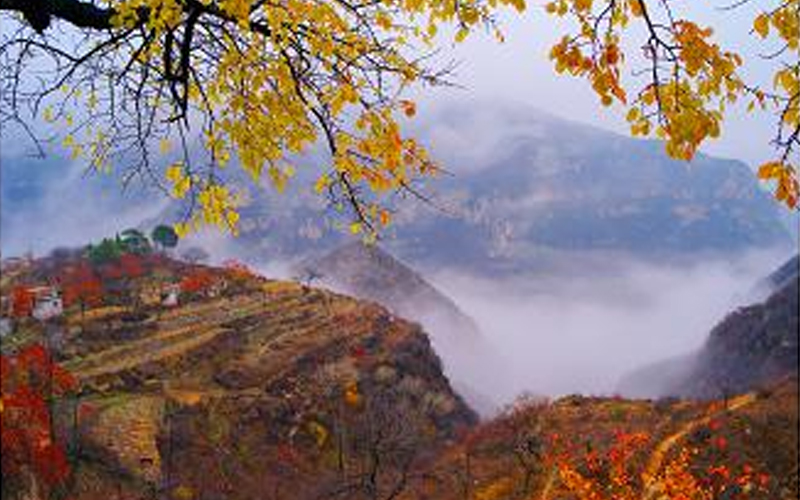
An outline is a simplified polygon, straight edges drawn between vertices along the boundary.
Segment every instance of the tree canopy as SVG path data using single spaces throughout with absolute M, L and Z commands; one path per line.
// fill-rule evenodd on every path
M 151 234 L 152 240 L 163 248 L 173 248 L 177 246 L 179 237 L 172 227 L 165 225 L 158 225 L 153 229 Z
M 0 0 L 3 25 L 16 26 L 2 38 L 1 119 L 19 124 L 38 145 L 41 139 L 31 121 L 39 119 L 60 124 L 62 145 L 76 158 L 84 158 L 93 169 L 118 171 L 125 184 L 140 178 L 182 202 L 186 213 L 174 227 L 180 236 L 206 223 L 237 233 L 239 198 L 225 168 L 232 160 L 258 184 L 264 176 L 278 192 L 308 160 L 302 154 L 324 143 L 329 161 L 315 167 L 314 190 L 336 209 L 350 216 L 352 232 L 373 235 L 391 221 L 391 200 L 398 194 L 421 196 L 418 185 L 440 171 L 420 144 L 400 130 L 404 117 L 415 116 L 415 103 L 405 98 L 409 86 L 448 84 L 449 69 L 430 62 L 441 26 L 452 27 L 457 42 L 476 29 L 489 29 L 502 41 L 495 15 L 502 6 L 525 10 L 525 0 L 101 0 L 92 3 L 82 0 Z M 760 5 L 749 34 L 775 44 L 773 85 L 766 87 L 742 77 L 743 57 L 716 44 L 712 29 L 680 16 L 679 7 L 666 0 L 555 0 L 545 6 L 548 13 L 565 19 L 565 37 L 551 49 L 556 71 L 587 79 L 604 105 L 624 104 L 633 135 L 654 135 L 664 140 L 670 156 L 690 160 L 704 140 L 720 135 L 727 105 L 746 98 L 753 110 L 773 113 L 776 121 L 775 158 L 766 158 L 758 173 L 762 178 L 776 180 L 776 197 L 792 208 L 797 206 L 800 129 L 799 0 L 776 0 Z
M 751 81 L 744 75 L 748 62 L 739 54 L 720 46 L 714 39 L 714 30 L 682 17 L 681 6 L 667 0 L 554 0 L 546 4 L 546 11 L 554 16 L 568 19 L 577 29 L 567 34 L 552 49 L 550 56 L 555 63 L 556 71 L 587 79 L 605 106 L 617 102 L 628 107 L 627 117 L 632 135 L 647 136 L 652 134 L 665 141 L 667 154 L 675 158 L 690 160 L 704 141 L 720 136 L 726 109 L 738 101 L 747 100 L 747 112 L 764 111 L 775 116 L 774 157 L 766 159 L 759 167 L 759 178 L 776 180 L 775 197 L 792 209 L 797 208 L 800 135 L 800 0 L 760 1 L 749 32 L 741 33 L 742 38 L 749 36 L 762 41 L 763 56 L 774 70 L 772 83 Z M 721 6 L 719 14 L 719 23 L 734 23 L 737 12 L 752 1 L 740 0 Z M 636 51 L 622 49 L 637 46 Z

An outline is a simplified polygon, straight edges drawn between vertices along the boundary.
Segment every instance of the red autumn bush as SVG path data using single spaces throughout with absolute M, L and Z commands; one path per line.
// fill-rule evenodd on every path
M 53 399 L 77 389 L 77 381 L 71 374 L 54 362 L 49 352 L 42 345 L 34 344 L 13 355 L 0 355 L 0 375 L 2 379 L 2 394 L 0 402 L 0 443 L 2 447 L 2 472 L 4 493 L 11 488 L 52 492 L 63 485 L 70 472 L 67 456 L 63 446 L 57 441 L 53 432 L 53 417 L 51 413 Z

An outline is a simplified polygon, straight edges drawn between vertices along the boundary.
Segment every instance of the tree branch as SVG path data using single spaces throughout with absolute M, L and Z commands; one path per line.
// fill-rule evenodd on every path
M 0 0 L 0 11 L 16 11 L 22 13 L 27 21 L 35 31 L 41 33 L 49 27 L 53 17 L 66 21 L 77 27 L 104 30 L 111 28 L 111 19 L 115 12 L 113 8 L 102 8 L 90 3 L 77 0 L 40 0 L 35 2 L 28 0 Z

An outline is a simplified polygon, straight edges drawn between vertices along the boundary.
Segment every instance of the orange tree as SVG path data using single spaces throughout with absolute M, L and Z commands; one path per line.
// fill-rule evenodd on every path
M 4 37 L 0 40 L 2 120 L 16 122 L 36 140 L 33 118 L 59 123 L 64 147 L 97 170 L 119 168 L 126 183 L 137 176 L 154 183 L 185 204 L 185 215 L 174 227 L 181 235 L 205 223 L 236 232 L 241 198 L 232 188 L 224 167 L 232 158 L 257 184 L 265 176 L 281 192 L 310 148 L 324 143 L 330 156 L 315 173 L 314 190 L 352 218 L 351 231 L 369 236 L 390 222 L 390 201 L 397 192 L 419 193 L 417 185 L 438 171 L 419 144 L 401 132 L 401 117 L 415 115 L 415 104 L 403 97 L 410 86 L 447 83 L 448 68 L 429 63 L 441 26 L 451 27 L 457 42 L 482 26 L 498 32 L 494 16 L 503 5 L 523 10 L 526 0 L 40 0 L 0 0 Z M 711 29 L 683 17 L 679 6 L 667 0 L 553 0 L 546 9 L 554 15 L 572 18 L 564 25 L 577 28 L 552 49 L 557 71 L 587 78 L 605 105 L 617 101 L 629 107 L 628 117 L 635 135 L 655 134 L 665 140 L 668 153 L 679 158 L 690 159 L 702 142 L 719 134 L 726 104 L 744 98 L 776 115 L 776 156 L 760 167 L 761 177 L 777 180 L 777 197 L 793 207 L 797 204 L 798 104 L 798 0 L 765 0 L 752 24 L 753 35 L 776 43 L 774 86 L 764 87 L 747 81 L 739 74 L 743 59 L 715 43 Z M 647 68 L 645 76 L 624 82 L 621 75 Z M 627 55 L 624 47 L 645 47 Z
M 90 265 L 86 263 L 82 263 L 77 266 L 61 277 L 61 282 L 63 290 L 63 297 L 65 306 L 69 307 L 75 304 L 79 305 L 81 312 L 82 323 L 85 318 L 85 313 L 87 308 L 99 305 L 102 302 L 104 291 L 102 282 Z
M 202 268 L 193 269 L 182 278 L 179 285 L 182 293 L 189 294 L 200 294 L 208 290 L 213 284 L 214 279 L 210 271 Z

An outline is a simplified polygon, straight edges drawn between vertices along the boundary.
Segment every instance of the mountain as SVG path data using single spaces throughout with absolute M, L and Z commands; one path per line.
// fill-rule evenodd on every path
M 3 341 L 4 354 L 11 354 L 23 344 L 39 340 L 58 346 L 57 359 L 80 381 L 81 391 L 56 412 L 61 435 L 76 453 L 71 499 L 144 498 L 158 490 L 171 498 L 198 495 L 202 498 L 255 499 L 274 494 L 281 498 L 328 498 L 332 491 L 370 481 L 367 472 L 374 453 L 384 462 L 373 465 L 383 488 L 418 466 L 427 455 L 477 421 L 474 413 L 452 389 L 424 330 L 373 304 L 292 282 L 270 280 L 251 274 L 241 266 L 224 269 L 192 265 L 157 256 L 140 257 L 134 273 L 120 273 L 111 268 L 95 269 L 103 283 L 103 302 L 84 312 L 75 305 L 47 325 L 20 319 L 17 332 Z M 69 268 L 86 264 L 76 258 L 57 269 L 42 260 L 27 264 L 6 287 L 46 279 L 41 269 L 48 269 L 53 278 L 69 274 Z M 170 308 L 148 298 L 180 282 L 179 305 Z M 4 394 L 12 380 L 4 377 Z
M 376 302 L 401 317 L 420 323 L 430 335 L 435 348 L 445 363 L 445 368 L 451 380 L 468 402 L 482 414 L 492 414 L 497 407 L 489 403 L 490 399 L 480 395 L 473 375 L 475 363 L 479 356 L 486 360 L 494 354 L 475 321 L 461 310 L 455 302 L 423 278 L 417 271 L 395 258 L 377 244 L 369 246 L 357 241 L 346 244 L 318 258 L 309 258 L 297 267 L 297 274 L 303 278 L 355 297 Z
M 357 241 L 342 246 L 318 259 L 311 259 L 300 266 L 301 275 L 320 277 L 319 281 L 349 295 L 379 303 L 399 316 L 426 324 L 441 324 L 450 334 L 463 340 L 476 339 L 481 335 L 475 322 L 470 318 L 449 298 L 425 280 L 422 276 L 377 245 L 366 245 Z
M 792 280 L 796 280 L 800 272 L 800 255 L 796 255 L 785 263 L 778 269 L 772 273 L 763 281 L 763 285 L 770 290 L 776 290 L 782 288 Z
M 777 207 L 746 165 L 741 162 L 699 155 L 691 164 L 668 159 L 660 142 L 633 139 L 552 116 L 518 103 L 464 101 L 458 104 L 442 104 L 414 121 L 412 132 L 446 171 L 421 189 L 432 201 L 428 205 L 408 196 L 397 204 L 393 227 L 385 234 L 384 248 L 419 269 L 448 267 L 480 273 L 546 268 L 569 253 L 591 251 L 630 253 L 646 258 L 692 256 L 700 252 L 727 252 L 791 244 Z M 180 207 L 164 207 L 153 191 L 137 185 L 121 191 L 113 176 L 87 180 L 81 167 L 53 154 L 45 160 L 5 158 L 0 194 L 15 211 L 2 210 L 3 252 L 22 253 L 35 243 L 39 255 L 54 247 L 109 234 L 144 222 L 172 222 L 186 215 Z M 348 240 L 339 226 L 346 221 L 312 190 L 317 168 L 300 168 L 285 194 L 278 194 L 265 183 L 254 189 L 247 175 L 232 167 L 225 174 L 236 187 L 251 187 L 242 202 L 241 237 L 231 244 L 231 251 L 248 261 L 307 259 L 310 251 L 332 251 Z M 313 151 L 299 163 L 324 166 L 327 159 Z M 119 215 L 112 220 L 102 215 L 111 211 Z M 64 199 L 71 209 L 64 212 Z
M 737 394 L 779 379 L 788 375 L 796 375 L 798 370 L 798 338 L 800 334 L 800 324 L 798 317 L 798 279 L 796 274 L 795 278 L 773 293 L 765 302 L 741 308 L 732 313 L 713 329 L 705 345 L 701 350 L 687 376 L 673 385 L 670 392 L 693 397 L 713 397 L 722 394 Z
M 800 306 L 798 261 L 796 255 L 761 282 L 771 284 L 772 291 L 764 301 L 739 308 L 729 314 L 712 329 L 704 345 L 698 352 L 645 367 L 630 374 L 620 381 L 619 391 L 627 396 L 675 395 L 684 397 L 709 398 L 745 392 L 774 382 L 788 376 L 796 376 L 798 372 L 798 343 L 800 336 Z
M 547 115 L 527 106 L 466 104 L 460 106 L 446 105 L 418 124 L 414 132 L 421 142 L 430 145 L 434 158 L 450 173 L 433 180 L 425 192 L 430 198 L 430 204 L 408 197 L 398 204 L 393 226 L 384 237 L 384 249 L 419 268 L 453 268 L 483 274 L 544 268 L 572 253 L 595 251 L 626 253 L 647 259 L 694 256 L 699 253 L 728 252 L 790 245 L 790 239 L 780 220 L 778 207 L 762 189 L 752 171 L 742 162 L 699 155 L 690 164 L 668 158 L 658 141 L 633 139 Z M 301 175 L 292 194 L 284 196 L 254 193 L 243 209 L 241 251 L 256 259 L 262 256 L 293 259 L 306 254 L 309 247 L 330 251 L 346 240 L 326 204 L 313 196 Z

